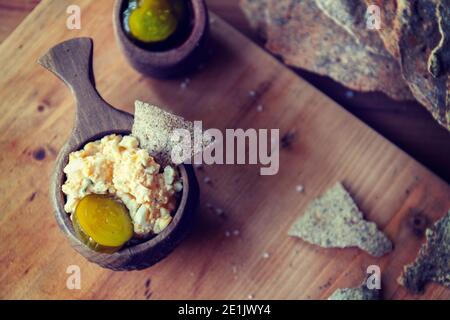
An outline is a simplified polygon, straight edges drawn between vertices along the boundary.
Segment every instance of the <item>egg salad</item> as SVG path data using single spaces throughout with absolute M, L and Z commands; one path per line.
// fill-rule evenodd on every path
M 129 211 L 135 235 L 140 236 L 151 234 L 158 234 L 168 226 L 172 219 L 171 213 L 177 208 L 177 193 L 181 191 L 183 186 L 177 170 L 169 165 L 160 171 L 160 166 L 146 150 L 139 148 L 139 143 L 136 137 L 112 134 L 93 142 L 87 143 L 82 150 L 72 152 L 69 156 L 69 162 L 63 170 L 67 177 L 62 189 L 67 198 L 64 209 L 72 216 L 81 200 L 87 196 L 93 194 L 110 196 L 123 204 Z

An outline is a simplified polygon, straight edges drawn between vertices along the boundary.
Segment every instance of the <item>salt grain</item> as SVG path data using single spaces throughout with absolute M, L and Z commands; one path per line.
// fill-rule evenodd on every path
M 224 214 L 224 210 L 220 208 L 216 208 L 215 211 L 218 216 L 222 216 Z
M 249 294 L 248 297 L 248 299 L 254 299 L 255 295 L 254 297 L 254 294 Z
M 300 193 L 302 193 L 304 190 L 304 186 L 302 185 L 297 185 L 296 187 L 296 191 Z
M 188 78 L 186 78 L 181 82 L 180 87 L 180 88 L 184 90 L 184 88 L 185 90 L 190 82 L 190 79 Z
M 268 252 L 264 252 L 262 255 L 262 258 L 267 259 L 271 256 L 270 255 Z
M 345 96 L 348 98 L 353 98 L 354 96 L 354 92 L 350 90 L 348 90 L 345 92 Z
M 211 178 L 207 176 L 205 177 L 204 177 L 203 181 L 205 182 L 203 183 L 210 184 L 211 182 Z
M 258 105 L 256 109 L 258 112 L 262 112 L 263 111 L 263 107 L 260 103 L 260 105 Z
M 239 236 L 240 232 L 240 231 L 236 229 L 233 231 L 233 235 L 235 236 Z
M 254 90 L 250 90 L 248 93 L 250 97 L 255 97 L 256 96 L 256 92 Z

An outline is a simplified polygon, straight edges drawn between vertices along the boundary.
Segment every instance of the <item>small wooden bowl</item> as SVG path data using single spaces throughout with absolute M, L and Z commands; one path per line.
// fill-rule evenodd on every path
M 142 48 L 132 41 L 127 35 L 124 30 L 122 22 L 122 14 L 129 0 L 116 0 L 114 5 L 113 14 L 113 24 L 117 43 L 128 61 L 134 69 L 143 74 L 158 78 L 169 78 L 181 75 L 190 71 L 198 65 L 204 57 L 206 40 L 209 28 L 209 24 L 208 11 L 204 0 L 185 0 L 191 2 L 193 18 L 193 26 L 191 32 L 185 41 L 181 45 L 165 51 L 152 51 Z
M 90 261 L 98 264 L 103 267 L 115 270 L 128 270 L 141 269 L 151 266 L 165 257 L 180 243 L 191 224 L 199 196 L 198 185 L 192 166 L 182 164 L 179 169 L 183 183 L 183 190 L 179 206 L 171 223 L 159 234 L 147 241 L 130 247 L 126 247 L 113 254 L 105 254 L 96 252 L 90 249 L 76 237 L 71 220 L 64 209 L 65 198 L 61 188 L 65 180 L 63 169 L 68 162 L 68 154 L 83 147 L 87 142 L 96 140 L 110 133 L 129 134 L 133 123 L 133 116 L 125 112 L 115 109 L 104 101 L 96 90 L 92 70 L 92 54 L 93 44 L 91 38 L 78 38 L 59 43 L 37 61 L 43 66 L 54 73 L 70 87 L 76 99 L 76 111 L 75 124 L 71 136 L 61 150 L 57 158 L 50 190 L 51 199 L 55 209 L 56 219 L 60 228 L 67 237 L 74 248 Z

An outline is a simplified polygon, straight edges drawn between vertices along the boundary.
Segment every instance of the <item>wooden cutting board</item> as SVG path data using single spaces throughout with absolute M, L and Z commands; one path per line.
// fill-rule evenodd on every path
M 102 299 L 111 298 L 146 299 L 178 298 L 243 299 L 325 299 L 337 288 L 355 286 L 362 281 L 367 266 L 376 264 L 381 267 L 385 297 L 391 299 L 427 298 L 450 299 L 450 290 L 431 284 L 423 296 L 412 296 L 395 282 L 403 265 L 413 260 L 424 238 L 413 226 L 413 221 L 422 217 L 430 223 L 443 216 L 450 207 L 450 189 L 448 185 L 351 115 L 218 18 L 213 16 L 211 58 L 204 67 L 189 77 L 190 81 L 185 89 L 180 85 L 184 79 L 162 81 L 144 78 L 129 67 L 115 45 L 111 23 L 112 3 L 108 1 L 48 1 L 41 3 L 0 47 L 0 148 L 0 167 L 2 174 L 0 185 L 0 298 L 69 298 Z M 57 227 L 48 195 L 49 181 L 57 152 L 70 133 L 74 112 L 74 103 L 70 92 L 56 77 L 36 64 L 36 59 L 61 40 L 86 35 L 94 39 L 94 66 L 98 89 L 110 104 L 132 113 L 134 100 L 138 99 L 160 105 L 192 120 L 203 120 L 204 126 L 219 128 L 279 128 L 285 142 L 280 154 L 280 170 L 277 176 L 259 176 L 259 166 L 234 165 L 213 165 L 196 172 L 201 186 L 201 204 L 197 220 L 189 237 L 167 259 L 147 270 L 131 272 L 113 272 L 89 263 L 74 251 Z M 337 181 L 343 181 L 368 219 L 375 221 L 395 243 L 395 251 L 380 259 L 373 258 L 357 249 L 322 249 L 286 235 L 288 229 L 309 203 Z M 78 31 L 66 30 L 66 7 L 74 2 L 82 8 L 82 28 Z M 70 290 L 66 287 L 67 267 L 78 265 L 81 271 L 81 290 Z M 225 211 L 225 218 L 218 216 L 208 204 Z M 304 185 L 304 193 L 296 192 L 296 185 Z M 210 185 L 203 182 L 205 177 L 212 179 Z M 256 91 L 256 97 L 249 96 L 249 91 Z

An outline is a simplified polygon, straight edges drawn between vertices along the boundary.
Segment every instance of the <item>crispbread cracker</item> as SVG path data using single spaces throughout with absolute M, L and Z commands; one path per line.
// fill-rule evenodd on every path
M 428 61 L 428 70 L 433 76 L 433 77 L 437 78 L 450 72 L 450 0 L 441 0 L 439 4 L 436 7 L 436 13 L 438 24 L 438 28 L 440 36 L 440 40 L 437 46 L 431 51 Z
M 341 27 L 356 40 L 356 42 L 366 47 L 368 51 L 378 55 L 386 56 L 391 58 L 390 53 L 385 49 L 384 44 L 378 32 L 367 28 L 367 21 L 366 17 L 367 7 L 366 3 L 362 0 L 315 0 L 317 7 L 326 15 L 334 21 L 337 25 Z
M 259 0 L 241 0 L 241 5 L 251 25 L 258 30 L 262 30 L 267 40 L 266 47 L 271 52 L 280 56 L 286 64 L 302 68 L 322 75 L 326 75 L 352 89 L 360 91 L 382 91 L 395 100 L 416 100 L 423 104 L 441 125 L 450 130 L 450 0 Z M 372 30 L 364 24 L 369 23 L 368 17 L 374 18 L 375 12 L 364 13 L 368 6 L 378 6 L 380 28 Z
M 402 27 L 402 19 L 401 12 L 404 6 L 404 3 L 411 0 L 364 0 L 367 6 L 372 5 L 377 6 L 380 10 L 380 28 L 376 31 L 380 36 L 384 43 L 386 49 L 390 52 L 392 56 L 398 59 L 400 55 L 399 50 L 399 40 L 400 30 Z
M 446 216 L 437 221 L 431 229 L 427 229 L 426 234 L 427 241 L 421 248 L 415 261 L 405 266 L 402 274 L 398 280 L 400 284 L 404 286 L 413 293 L 423 293 L 425 286 L 428 282 L 436 282 L 450 288 L 450 210 Z
M 366 282 L 363 282 L 360 287 L 352 288 L 340 288 L 334 291 L 328 298 L 328 300 L 380 300 L 381 296 L 381 290 L 375 289 L 368 289 Z
M 177 159 L 176 164 L 183 162 L 194 156 L 197 150 L 201 152 L 203 147 L 207 146 L 212 142 L 207 139 L 203 139 L 199 142 L 194 140 L 194 123 L 186 120 L 181 117 L 165 111 L 158 107 L 150 104 L 139 101 L 135 101 L 135 108 L 134 121 L 132 129 L 132 135 L 138 138 L 140 143 L 140 147 L 146 149 L 156 160 L 162 167 L 174 163 L 172 156 L 172 152 L 175 146 L 180 144 L 180 142 L 171 140 L 172 134 L 176 129 L 184 129 L 190 132 L 191 141 L 186 141 L 189 145 L 191 152 L 189 158 Z M 196 134 L 202 134 L 201 131 Z
M 397 100 L 408 100 L 412 98 L 409 88 L 402 78 L 399 63 L 380 46 L 378 50 L 383 51 L 382 55 L 369 50 L 367 45 L 356 39 L 318 8 L 314 0 L 270 0 L 269 7 L 270 24 L 267 30 L 267 39 L 266 47 L 272 52 L 281 56 L 285 63 L 328 76 L 350 88 L 360 91 L 380 91 Z
M 450 0 L 429 0 L 415 1 L 398 0 L 404 7 L 401 13 L 402 26 L 399 38 L 399 45 L 400 59 L 403 75 L 408 83 L 415 98 L 425 106 L 439 123 L 450 130 L 450 73 L 448 69 L 450 57 L 448 53 L 449 45 L 450 28 L 448 19 L 450 19 Z
M 358 247 L 372 255 L 378 257 L 382 256 L 392 251 L 392 242 L 387 238 L 385 234 L 378 230 L 375 223 L 365 221 L 362 214 L 350 196 L 341 183 L 338 183 L 326 192 L 320 197 L 312 201 L 304 213 L 294 224 L 288 233 L 291 236 L 299 237 L 306 241 L 320 246 L 326 248 L 335 248 Z

